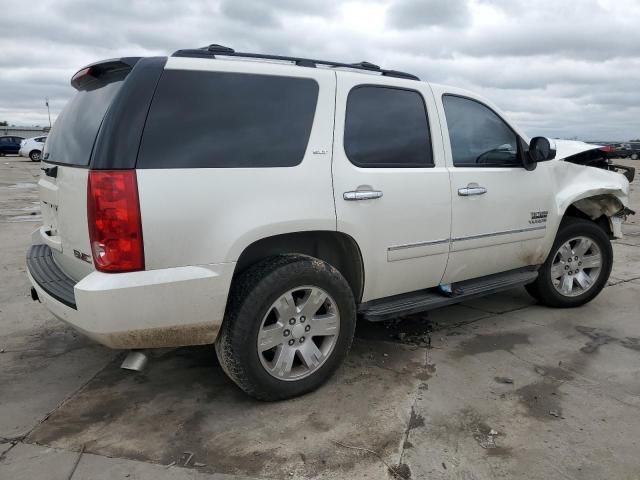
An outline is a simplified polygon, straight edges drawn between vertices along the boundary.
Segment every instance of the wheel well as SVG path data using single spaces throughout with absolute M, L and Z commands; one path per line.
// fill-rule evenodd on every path
M 31 155 L 31 153 L 36 152 L 41 153 L 41 150 L 36 148 L 33 149 L 29 151 L 29 155 Z
M 589 205 L 593 206 L 598 204 L 598 197 L 593 197 L 580 200 L 580 201 L 570 205 L 565 212 L 563 216 L 563 221 L 567 218 L 578 218 L 591 221 L 600 226 L 610 239 L 614 238 L 610 223 L 607 214 L 602 210 L 598 213 L 595 209 L 589 210 L 585 209 L 585 205 Z M 619 203 L 618 199 L 612 196 L 609 196 L 612 198 Z M 585 210 L 589 211 L 590 215 L 585 212 Z
M 364 284 L 364 269 L 360 249 L 353 238 L 343 233 L 330 231 L 309 231 L 277 235 L 261 239 L 248 246 L 242 253 L 237 262 L 234 277 L 252 265 L 264 258 L 281 254 L 289 254 L 294 253 L 308 255 L 329 263 L 339 271 L 350 285 L 357 303 L 361 300 Z

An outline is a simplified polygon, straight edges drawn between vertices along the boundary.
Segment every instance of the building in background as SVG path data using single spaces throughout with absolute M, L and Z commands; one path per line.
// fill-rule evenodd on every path
M 38 136 L 48 134 L 49 130 L 49 127 L 45 127 L 35 126 L 31 127 L 27 126 L 0 126 L 0 136 L 17 136 L 25 138 L 29 138 Z

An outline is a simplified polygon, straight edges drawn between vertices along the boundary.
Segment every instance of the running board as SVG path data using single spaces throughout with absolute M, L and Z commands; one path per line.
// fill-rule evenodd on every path
M 442 293 L 436 288 L 422 290 L 371 301 L 360 305 L 358 311 L 364 318 L 370 321 L 383 321 L 395 317 L 419 313 L 454 304 L 470 299 L 483 296 L 507 289 L 528 284 L 534 281 L 538 275 L 537 271 L 530 268 L 519 269 L 455 283 L 453 292 L 460 292 L 449 295 Z

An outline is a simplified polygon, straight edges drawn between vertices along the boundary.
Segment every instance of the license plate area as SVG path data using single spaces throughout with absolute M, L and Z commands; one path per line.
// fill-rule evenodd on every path
M 58 192 L 59 188 L 56 183 L 56 179 L 44 176 L 38 181 L 41 207 L 41 212 L 43 224 L 40 230 L 42 240 L 53 248 L 61 251 L 61 242 L 58 229 Z
M 47 236 L 54 237 L 58 237 L 58 229 L 57 216 L 58 206 L 45 201 L 41 201 L 41 207 L 43 222 L 43 229 Z

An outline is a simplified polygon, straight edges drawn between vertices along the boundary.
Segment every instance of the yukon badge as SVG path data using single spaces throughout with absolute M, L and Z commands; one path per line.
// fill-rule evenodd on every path
M 546 223 L 548 214 L 548 211 L 533 211 L 535 212 L 530 212 L 531 218 L 529 221 L 530 224 L 533 224 Z

